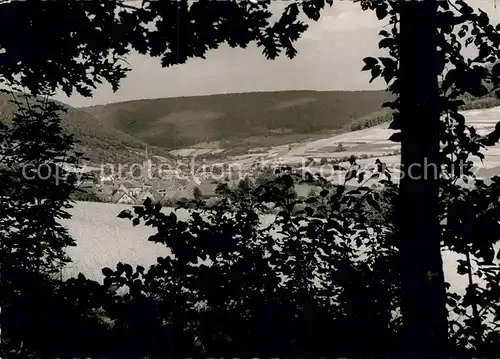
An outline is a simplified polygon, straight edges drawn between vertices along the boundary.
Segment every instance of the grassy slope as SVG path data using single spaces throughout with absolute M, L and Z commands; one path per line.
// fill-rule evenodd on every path
M 96 164 L 115 162 L 121 163 L 124 162 L 128 163 L 131 162 L 142 161 L 144 157 L 134 152 L 144 150 L 144 143 L 130 135 L 124 133 L 107 125 L 105 121 L 99 121 L 91 115 L 84 111 L 65 105 L 68 111 L 63 117 L 63 126 L 66 131 L 75 135 L 75 139 L 79 141 L 77 145 L 77 149 L 85 153 L 91 163 Z M 2 94 L 0 96 L 0 121 L 7 123 L 11 120 L 17 106 L 13 104 L 9 96 Z M 153 151 L 160 154 L 166 155 L 166 151 Z
M 251 136 L 276 136 L 311 133 L 326 130 L 341 129 L 358 118 L 379 110 L 382 103 L 391 99 L 391 95 L 384 91 L 283 91 L 279 92 L 267 92 L 172 98 L 132 101 L 82 108 L 110 126 L 152 145 L 175 148 L 213 140 L 230 140 L 236 141 Z

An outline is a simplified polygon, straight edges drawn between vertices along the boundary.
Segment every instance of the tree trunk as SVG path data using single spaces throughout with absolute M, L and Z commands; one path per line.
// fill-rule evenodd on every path
M 400 24 L 400 104 L 402 145 L 401 154 L 403 176 L 400 183 L 399 210 L 400 258 L 402 262 L 402 312 L 404 325 L 402 347 L 404 354 L 400 358 L 446 358 L 448 354 L 447 347 L 447 315 L 445 303 L 446 296 L 444 284 L 443 265 L 440 250 L 440 230 L 438 216 L 439 164 L 439 126 L 440 116 L 437 65 L 437 0 L 401 1 Z

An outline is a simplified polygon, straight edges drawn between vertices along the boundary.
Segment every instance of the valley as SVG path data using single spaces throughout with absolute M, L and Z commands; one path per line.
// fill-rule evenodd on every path
M 68 253 L 73 261 L 64 271 L 64 276 L 73 276 L 80 272 L 93 279 L 98 280 L 102 279 L 101 268 L 105 266 L 113 267 L 117 262 L 121 261 L 132 264 L 150 265 L 155 263 L 158 256 L 168 255 L 169 251 L 164 246 L 146 241 L 155 232 L 152 228 L 141 225 L 134 227 L 129 221 L 117 218 L 117 214 L 122 210 L 131 206 L 124 204 L 77 202 L 71 212 L 73 218 L 62 221 L 77 241 L 78 245 L 69 249 Z M 312 158 L 319 162 L 321 158 L 333 159 L 351 155 L 359 156 L 358 162 L 363 165 L 372 165 L 377 157 L 390 166 L 398 167 L 399 155 L 391 154 L 399 150 L 399 145 L 387 140 L 392 132 L 385 123 L 371 128 L 336 135 L 318 140 L 281 146 L 273 146 L 266 148 L 256 148 L 246 155 L 227 157 L 225 163 L 237 163 L 243 168 L 250 168 L 259 161 L 274 163 L 279 160 L 289 164 L 300 164 L 304 158 Z M 467 123 L 476 127 L 479 133 L 485 134 L 491 131 L 500 119 L 500 106 L 488 109 L 464 111 Z M 500 144 L 486 150 L 484 161 L 475 160 L 477 176 L 485 178 L 500 174 Z M 467 282 L 465 276 L 456 275 L 457 255 L 447 252 L 443 252 L 445 275 L 456 290 L 463 291 Z M 181 211 L 176 214 L 182 219 L 189 219 L 189 212 Z M 263 223 L 267 223 L 273 218 L 263 217 Z M 338 151 L 338 144 L 342 144 L 343 151 Z M 186 151 L 194 149 L 186 149 L 185 155 L 194 155 Z M 165 207 L 163 211 L 171 211 L 173 209 Z M 309 167 L 314 170 L 315 166 Z

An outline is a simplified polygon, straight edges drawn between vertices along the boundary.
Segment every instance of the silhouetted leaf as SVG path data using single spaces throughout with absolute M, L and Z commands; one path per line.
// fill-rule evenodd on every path
M 378 64 L 378 60 L 375 58 L 371 57 L 367 57 L 363 59 L 363 60 L 365 64 L 363 68 L 362 67 L 362 71 L 366 71 L 371 70 L 374 66 Z
M 117 217 L 120 218 L 132 219 L 133 216 L 132 215 L 130 211 L 128 210 L 124 210 L 120 212 Z
M 109 276 L 113 275 L 113 271 L 109 268 L 108 267 L 104 267 L 102 270 L 102 274 L 106 277 L 110 277 Z
M 376 8 L 376 15 L 379 20 L 380 20 L 384 19 L 387 15 L 388 14 L 387 9 L 387 5 L 384 3 L 380 3 Z

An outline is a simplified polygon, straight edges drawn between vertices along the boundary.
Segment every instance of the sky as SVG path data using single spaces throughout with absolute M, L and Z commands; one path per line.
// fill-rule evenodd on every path
M 203 95 L 242 92 L 288 90 L 372 90 L 385 88 L 384 80 L 377 80 L 370 84 L 370 74 L 362 71 L 364 57 L 383 55 L 377 46 L 380 39 L 378 35 L 385 23 L 378 20 L 372 11 L 362 11 L 359 4 L 347 0 L 337 1 L 322 11 L 322 16 L 317 22 L 311 21 L 309 28 L 296 43 L 297 55 L 292 61 L 283 55 L 275 60 L 266 60 L 260 49 L 253 45 L 243 49 L 232 49 L 225 45 L 209 52 L 205 59 L 191 59 L 184 64 L 162 69 L 159 60 L 135 53 L 131 54 L 127 60 L 132 70 L 122 82 L 118 91 L 114 93 L 109 85 L 104 84 L 97 88 L 92 99 L 76 95 L 69 98 L 60 92 L 55 98 L 76 107 L 140 99 Z M 500 5 L 495 9 L 495 0 L 468 0 L 469 5 L 487 12 L 493 24 L 500 20 Z M 274 3 L 275 11 L 279 13 L 286 5 L 286 1 Z

